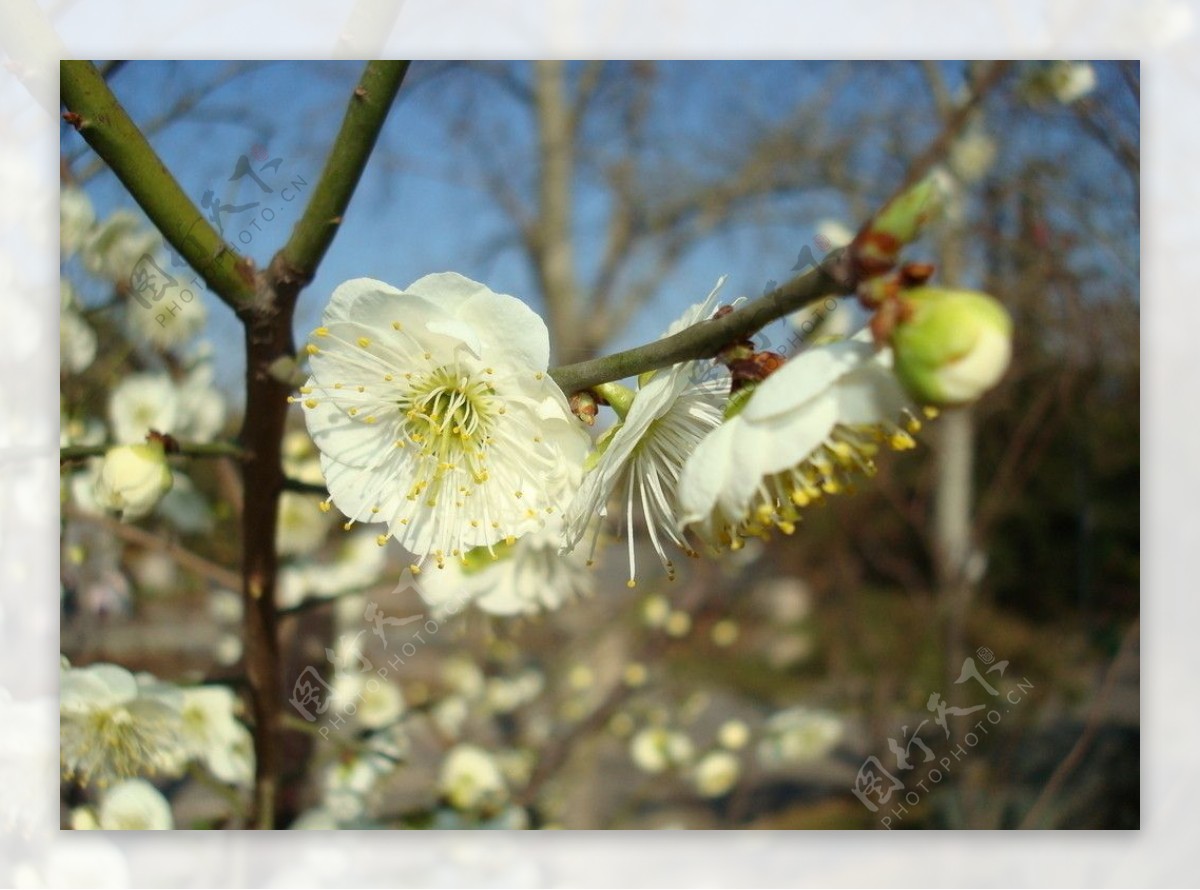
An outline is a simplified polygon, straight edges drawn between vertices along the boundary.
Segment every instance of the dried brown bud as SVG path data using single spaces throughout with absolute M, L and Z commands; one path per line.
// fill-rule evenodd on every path
M 598 411 L 598 399 L 594 394 L 588 391 L 581 391 L 572 394 L 569 399 L 569 405 L 572 412 L 583 422 L 590 427 L 594 425 Z

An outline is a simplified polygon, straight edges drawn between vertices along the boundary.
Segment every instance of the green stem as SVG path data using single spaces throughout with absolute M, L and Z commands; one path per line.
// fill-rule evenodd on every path
M 729 344 L 748 338 L 771 322 L 825 297 L 852 293 L 856 285 L 850 273 L 845 250 L 837 250 L 828 255 L 820 265 L 794 278 L 767 294 L 722 317 L 694 325 L 670 337 L 601 358 L 550 369 L 550 375 L 567 394 L 590 388 L 600 383 L 617 380 L 687 361 L 713 357 Z
M 89 61 L 63 60 L 60 64 L 61 98 L 68 111 L 64 116 L 108 165 L 165 238 L 186 260 L 218 297 L 235 308 L 249 302 L 255 294 L 254 264 L 231 248 L 186 194 L 116 98 L 94 65 Z
M 389 110 L 409 67 L 409 61 L 384 61 L 368 62 L 354 93 L 340 129 L 314 192 L 302 216 L 294 228 L 279 258 L 288 274 L 305 283 L 310 280 L 338 230 L 345 210 L 368 160 Z

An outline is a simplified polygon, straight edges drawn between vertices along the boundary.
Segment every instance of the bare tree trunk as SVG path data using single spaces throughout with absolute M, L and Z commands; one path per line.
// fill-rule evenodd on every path
M 557 360 L 573 357 L 579 333 L 571 226 L 572 188 L 574 149 L 573 117 L 567 94 L 565 62 L 556 60 L 535 62 L 534 71 L 534 93 L 539 145 L 538 215 L 537 228 L 534 238 L 536 271 L 546 303 L 546 313 L 553 347 Z
M 974 447 L 974 421 L 971 407 L 946 410 L 935 425 L 937 442 L 936 476 L 933 521 L 934 552 L 939 606 L 944 618 L 944 639 L 947 682 L 953 684 L 966 654 L 966 625 L 973 599 L 973 585 L 967 569 L 971 553 Z M 951 696 L 958 687 L 950 686 Z

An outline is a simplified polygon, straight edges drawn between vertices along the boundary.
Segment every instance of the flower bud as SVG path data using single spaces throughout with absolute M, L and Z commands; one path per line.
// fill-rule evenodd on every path
M 919 236 L 925 223 L 939 214 L 945 201 L 947 187 L 944 179 L 946 174 L 934 172 L 927 176 L 889 201 L 873 220 L 856 236 L 850 248 L 856 270 L 861 278 L 870 278 L 888 271 L 896 264 L 901 249 Z
M 142 444 L 117 446 L 108 450 L 95 484 L 94 495 L 99 505 L 119 516 L 122 521 L 132 521 L 150 513 L 164 494 L 172 488 L 173 477 L 167 462 L 162 441 L 153 440 Z
M 900 318 L 891 334 L 895 373 L 915 400 L 928 405 L 961 405 L 975 400 L 997 383 L 1007 369 L 1011 356 L 1012 322 L 1007 310 L 991 296 L 980 292 L 927 287 L 920 287 L 902 292 Z

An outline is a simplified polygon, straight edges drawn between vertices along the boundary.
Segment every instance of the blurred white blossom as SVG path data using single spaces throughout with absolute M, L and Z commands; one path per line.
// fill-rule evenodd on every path
M 173 815 L 168 801 L 153 785 L 143 779 L 128 779 L 105 790 L 100 800 L 97 812 L 97 826 L 103 830 L 169 830 L 174 828 Z
M 947 162 L 952 172 L 964 183 L 976 182 L 986 176 L 994 164 L 997 152 L 995 140 L 977 123 L 967 128 L 951 145 Z
M 162 239 L 156 230 L 143 224 L 142 219 L 131 211 L 121 209 L 114 212 L 105 220 L 91 228 L 82 244 L 81 253 L 84 266 L 91 273 L 107 280 L 118 286 L 129 286 L 134 267 L 143 256 L 155 254 L 161 247 Z
M 282 557 L 308 554 L 318 549 L 325 539 L 335 520 L 329 512 L 322 510 L 315 496 L 285 490 L 280 497 L 276 541 L 277 550 Z
M 220 781 L 234 786 L 248 786 L 254 779 L 253 740 L 248 729 L 235 716 L 240 704 L 232 690 L 225 686 L 207 685 L 182 689 L 182 712 L 183 727 L 182 740 L 189 758 L 201 763 Z
M 73 185 L 64 185 L 60 191 L 60 255 L 65 259 L 73 255 L 79 250 L 95 221 L 95 211 L 91 201 L 83 189 Z
M 740 775 L 741 769 L 739 760 L 734 754 L 724 750 L 715 750 L 704 755 L 694 766 L 691 773 L 691 779 L 698 793 L 704 797 L 718 797 L 724 795 L 734 787 Z
M 138 443 L 143 441 L 150 430 L 171 434 L 177 429 L 181 412 L 180 394 L 169 376 L 164 373 L 141 372 L 129 375 L 114 387 L 110 393 L 108 406 L 109 420 L 114 439 L 121 443 Z
M 187 758 L 182 739 L 183 723 L 178 701 L 141 690 L 129 670 L 113 664 L 97 664 L 87 667 L 65 669 L 60 680 L 60 763 L 63 777 L 103 787 L 117 780 L 146 775 L 175 775 Z
M 750 730 L 744 721 L 733 719 L 723 722 L 718 730 L 717 740 L 721 746 L 730 750 L 739 750 L 747 744 L 750 738 Z
M 96 504 L 119 517 L 123 522 L 130 522 L 148 515 L 171 488 L 175 480 L 165 457 L 162 443 L 157 440 L 138 444 L 115 446 L 106 452 L 95 481 L 93 495 Z
M 545 679 L 541 672 L 531 668 L 523 671 L 512 677 L 493 677 L 486 682 L 485 697 L 488 708 L 495 713 L 509 713 L 537 698 L 544 691 Z
M 1063 104 L 1069 104 L 1091 93 L 1096 88 L 1096 77 L 1095 70 L 1089 62 L 1060 61 L 1052 65 L 1047 75 L 1050 88 L 1055 98 Z
M 499 808 L 507 799 L 507 787 L 502 773 L 494 757 L 480 747 L 468 744 L 459 744 L 447 755 L 442 764 L 439 776 L 438 787 L 451 806 L 461 810 L 494 810 Z
M 69 373 L 77 374 L 87 369 L 95 359 L 98 343 L 96 332 L 82 315 L 70 283 L 64 279 L 60 284 L 60 366 Z
M 137 342 L 146 342 L 161 350 L 167 350 L 188 342 L 203 330 L 208 318 L 207 308 L 202 298 L 204 287 L 199 281 L 187 283 L 172 275 L 172 281 L 163 285 L 157 299 L 148 306 L 132 299 L 125 304 L 125 325 L 131 339 Z
M 760 763 L 769 768 L 776 768 L 788 764 L 810 763 L 823 759 L 834 749 L 844 735 L 844 723 L 836 714 L 802 707 L 798 707 L 775 713 L 763 726 L 762 737 L 756 750 Z
M 371 792 L 394 768 L 394 763 L 388 758 L 375 753 L 356 756 L 340 757 L 324 771 L 322 783 L 322 805 L 339 823 L 360 819 L 367 809 Z
M 330 597 L 366 587 L 378 580 L 386 564 L 387 556 L 385 549 L 379 545 L 375 534 L 368 530 L 346 535 L 333 558 L 295 563 L 281 570 L 276 593 L 277 603 L 282 608 L 294 606 L 309 598 Z
M 592 593 L 595 581 L 582 554 L 561 553 L 562 519 L 556 515 L 548 518 L 544 527 L 527 533 L 511 544 L 501 543 L 490 548 L 477 548 L 469 553 L 464 561 L 450 561 L 443 568 L 422 572 L 415 587 L 439 620 L 456 612 L 468 601 L 489 614 L 504 615 L 531 614 L 560 607 L 566 602 Z
M 634 735 L 630 742 L 629 750 L 630 756 L 636 766 L 645 772 L 655 774 L 674 768 L 687 765 L 694 757 L 694 745 L 685 733 L 657 726 L 644 728 Z

